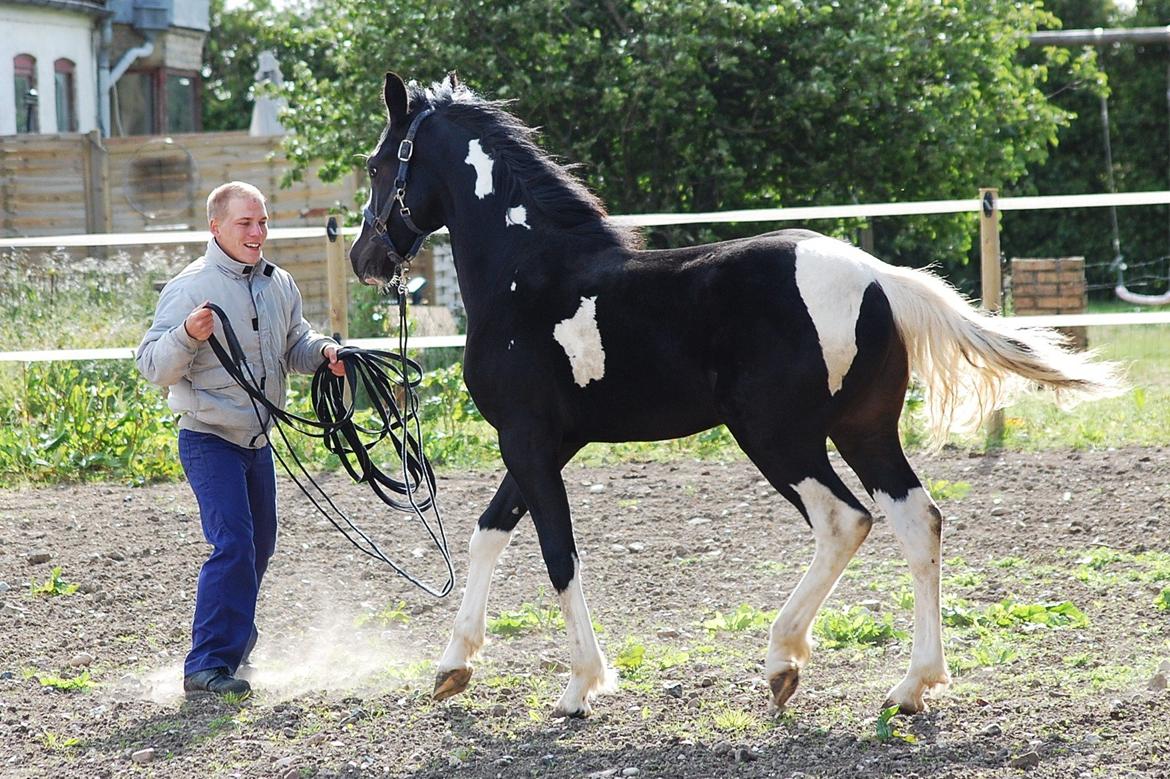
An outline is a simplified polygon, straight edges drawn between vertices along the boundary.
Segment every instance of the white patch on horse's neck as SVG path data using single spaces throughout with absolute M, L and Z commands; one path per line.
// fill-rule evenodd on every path
M 523 205 L 517 205 L 507 210 L 505 218 L 506 226 L 521 226 L 527 229 L 531 229 L 526 220 L 527 218 L 526 207 Z
M 582 297 L 579 308 L 573 317 L 564 320 L 555 326 L 553 332 L 554 338 L 564 349 L 569 359 L 575 383 L 584 388 L 590 381 L 603 379 L 605 358 L 599 329 L 596 320 L 596 296 L 589 298 Z
M 475 194 L 477 198 L 482 199 L 488 195 L 493 194 L 494 190 L 493 178 L 492 174 L 494 163 L 493 159 L 485 153 L 478 139 L 472 139 L 469 143 L 469 152 L 464 162 L 473 166 L 476 175 Z
M 828 387 L 831 395 L 839 391 L 857 353 L 856 326 L 864 293 L 875 277 L 867 261 L 869 256 L 859 249 L 836 239 L 821 236 L 804 240 L 796 245 L 795 273 L 797 286 L 817 332 L 828 374 Z

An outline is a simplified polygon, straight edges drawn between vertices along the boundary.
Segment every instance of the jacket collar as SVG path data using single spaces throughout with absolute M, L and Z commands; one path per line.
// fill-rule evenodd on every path
M 224 252 L 213 237 L 209 239 L 205 255 L 206 261 L 230 277 L 247 279 L 250 275 L 268 275 L 267 267 L 270 263 L 262 257 L 255 265 L 250 265 L 237 261 Z

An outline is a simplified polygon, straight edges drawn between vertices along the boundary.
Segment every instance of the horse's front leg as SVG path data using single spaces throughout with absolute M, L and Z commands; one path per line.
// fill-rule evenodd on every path
M 510 540 L 512 531 L 527 509 L 515 480 L 507 474 L 479 521 L 469 543 L 469 565 L 463 598 L 454 622 L 451 638 L 438 664 L 433 697 L 439 700 L 458 694 L 466 688 L 473 672 L 471 661 L 485 642 L 487 600 L 492 576 L 497 562 Z
M 570 645 L 571 673 L 568 685 L 554 709 L 554 716 L 586 717 L 591 713 L 590 696 L 613 689 L 616 678 L 609 669 L 594 633 L 581 582 L 581 568 L 574 542 L 569 507 L 554 443 L 531 433 L 500 433 L 501 453 L 510 472 L 516 480 L 531 512 L 550 579 L 560 603 Z

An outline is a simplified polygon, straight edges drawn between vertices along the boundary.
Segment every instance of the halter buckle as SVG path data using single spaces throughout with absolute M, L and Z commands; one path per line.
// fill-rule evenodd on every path
M 399 146 L 397 159 L 401 162 L 407 162 L 412 158 L 414 145 L 414 141 L 408 138 L 402 140 Z

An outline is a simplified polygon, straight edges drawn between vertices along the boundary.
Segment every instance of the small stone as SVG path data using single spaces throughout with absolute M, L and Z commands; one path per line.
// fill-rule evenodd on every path
M 608 779 L 616 775 L 619 769 L 611 768 L 593 772 L 588 775 L 588 779 Z
M 1158 665 L 1157 671 L 1160 673 L 1170 674 L 1170 660 L 1164 660 Z
M 1009 767 L 1026 770 L 1037 767 L 1041 761 L 1040 755 L 1034 750 L 1029 750 L 1009 760 Z
M 725 755 L 733 750 L 732 744 L 726 741 L 721 741 L 714 744 L 711 751 L 716 755 Z
M 1167 676 L 1164 672 L 1159 672 L 1152 677 L 1148 685 L 1148 689 L 1152 691 L 1161 691 L 1167 689 Z
M 131 760 L 135 763 L 143 764 L 153 762 L 155 755 L 155 750 L 153 747 L 149 747 L 136 751 L 131 754 Z
M 0 593 L 6 592 L 10 589 L 9 585 L 5 581 L 0 581 Z
M 711 523 L 709 522 L 712 521 L 708 518 L 700 516 L 696 516 L 691 518 L 687 520 L 688 524 L 694 526 Z
M 663 689 L 664 693 L 671 697 L 677 698 L 681 698 L 683 694 L 683 685 L 679 682 L 667 682 L 663 684 Z
M 103 557 L 110 560 L 119 562 L 125 560 L 125 555 L 121 552 L 117 550 L 111 550 L 103 553 Z
M 640 773 L 639 769 L 635 767 L 628 767 L 621 770 L 621 775 L 625 777 L 636 776 Z
M 661 639 L 673 638 L 677 638 L 681 635 L 676 629 L 668 628 L 656 630 L 656 636 Z
M 630 551 L 637 553 L 644 551 L 646 547 L 644 543 L 640 542 L 633 542 L 627 545 Z
M 503 717 L 509 715 L 509 708 L 502 704 L 495 704 L 489 708 L 489 715 L 496 717 Z
M 27 555 L 27 562 L 30 564 L 41 564 L 49 562 L 52 558 L 51 554 L 47 552 L 34 552 Z
M 997 517 L 1005 515 L 1009 512 L 1008 508 L 1001 506 L 996 506 L 990 510 L 990 516 Z
M 761 756 L 757 752 L 749 748 L 741 747 L 736 749 L 735 748 L 734 757 L 736 763 L 745 763 L 757 760 Z
M 997 737 L 1003 734 L 1002 728 L 999 724 L 993 723 L 980 730 L 980 735 L 984 737 Z
M 83 651 L 76 654 L 67 662 L 70 667 L 86 667 L 93 663 L 95 658 L 92 654 Z
M 292 739 L 296 737 L 297 732 L 295 728 L 291 727 L 285 727 L 282 731 L 283 736 L 288 739 Z
M 294 765 L 297 758 L 294 756 L 287 756 L 274 761 L 273 766 L 276 770 L 286 769 Z
M 880 613 L 882 610 L 882 601 L 875 599 L 869 599 L 858 602 L 858 605 L 863 608 L 874 614 Z
M 594 494 L 606 492 L 606 485 L 598 483 L 596 484 L 592 484 L 589 488 L 589 492 Z
M 307 738 L 305 743 L 309 745 L 317 745 L 323 743 L 328 739 L 328 735 L 323 732 L 317 732 Z
M 1100 744 L 1102 740 L 1101 736 L 1095 733 L 1087 733 L 1082 737 L 1082 742 L 1088 745 L 1093 746 Z
M 301 775 L 300 770 L 295 767 L 290 767 L 281 775 L 280 779 L 299 779 Z
M 619 554 L 625 554 L 629 551 L 625 545 L 619 544 L 612 544 L 610 547 L 610 551 Z
M 551 753 L 547 753 L 541 758 L 541 762 L 545 767 L 549 767 L 553 766 L 556 762 L 556 756 Z

